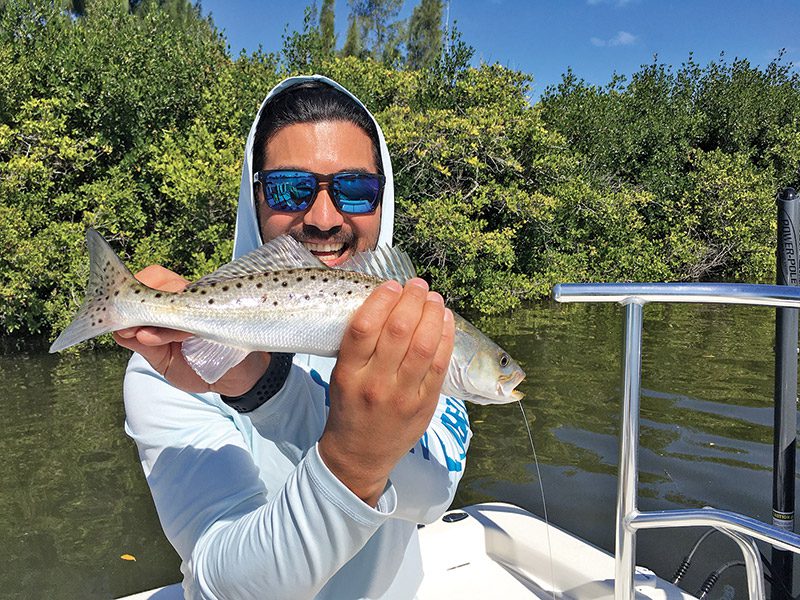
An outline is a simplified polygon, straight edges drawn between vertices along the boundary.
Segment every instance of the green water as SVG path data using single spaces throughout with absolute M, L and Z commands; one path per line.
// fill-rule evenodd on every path
M 5 391 L 0 407 L 0 482 L 0 598 L 110 598 L 180 581 L 179 560 L 162 535 L 132 442 L 124 435 L 121 383 L 127 357 L 123 352 L 86 353 L 79 356 L 13 353 L 0 356 L 0 375 Z M 640 505 L 644 510 L 711 505 L 770 521 L 774 312 L 769 309 L 732 307 L 648 306 L 645 310 L 640 476 Z M 619 306 L 555 305 L 543 304 L 516 311 L 513 315 L 475 321 L 520 361 L 527 374 L 525 408 L 534 435 L 550 521 L 609 550 L 613 549 L 623 313 Z M 509 501 L 541 515 L 543 506 L 535 468 L 518 405 L 469 408 L 474 432 L 466 471 L 454 505 L 493 500 Z M 638 560 L 668 578 L 701 530 L 673 533 L 646 532 L 639 537 Z M 732 543 L 711 536 L 684 582 L 693 593 L 710 571 L 737 556 Z M 723 576 L 709 598 L 746 597 L 742 569 L 733 568 Z M 121 560 L 123 554 L 135 555 L 136 561 Z

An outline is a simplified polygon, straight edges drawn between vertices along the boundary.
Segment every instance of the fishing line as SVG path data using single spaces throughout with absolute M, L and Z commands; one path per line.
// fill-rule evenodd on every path
M 521 400 L 518 400 L 517 402 L 521 410 L 533 455 L 539 485 L 543 504 L 543 514 L 546 526 L 546 534 L 549 559 L 550 577 L 550 583 L 552 600 L 556 600 L 555 589 L 554 566 L 553 562 L 552 547 L 550 536 L 550 528 L 546 505 L 545 495 L 538 459 L 535 448 L 529 423 Z

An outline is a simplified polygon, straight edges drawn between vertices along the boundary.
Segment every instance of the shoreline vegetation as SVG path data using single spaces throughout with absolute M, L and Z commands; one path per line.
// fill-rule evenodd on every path
M 774 281 L 775 195 L 782 186 L 797 184 L 800 161 L 800 75 L 780 54 L 764 68 L 723 56 L 706 66 L 689 57 L 679 68 L 654 61 L 601 87 L 588 85 L 570 70 L 534 104 L 529 97 L 534 75 L 493 64 L 472 65 L 473 52 L 455 30 L 441 30 L 441 1 L 421 0 L 419 10 L 439 7 L 439 20 L 415 10 L 409 23 L 391 22 L 394 13 L 358 14 L 355 3 L 343 49 L 332 46 L 331 0 L 309 10 L 302 31 L 287 32 L 281 52 L 230 55 L 224 36 L 187 0 L 125 2 L 105 0 L 78 2 L 0 0 L 0 336 L 3 350 L 26 338 L 24 346 L 55 337 L 80 304 L 89 272 L 84 232 L 91 226 L 102 232 L 133 271 L 158 262 L 193 280 L 227 262 L 231 254 L 242 150 L 250 120 L 267 91 L 286 75 L 315 72 L 333 77 L 363 99 L 382 125 L 394 162 L 397 209 L 396 243 L 408 251 L 421 273 L 455 306 L 490 315 L 512 310 L 524 301 L 544 298 L 559 281 L 673 281 L 696 280 Z M 370 4 L 391 8 L 392 0 Z

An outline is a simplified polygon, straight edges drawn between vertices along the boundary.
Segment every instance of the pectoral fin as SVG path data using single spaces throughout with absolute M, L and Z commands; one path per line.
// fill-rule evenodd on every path
M 230 369 L 238 364 L 249 354 L 249 350 L 222 344 L 214 341 L 192 336 L 183 341 L 181 349 L 183 355 L 187 362 L 202 379 L 208 383 L 214 383 L 218 380 Z

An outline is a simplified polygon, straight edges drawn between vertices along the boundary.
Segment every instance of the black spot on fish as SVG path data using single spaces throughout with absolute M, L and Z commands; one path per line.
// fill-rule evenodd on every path
M 338 292 L 334 291 L 333 294 L 333 296 L 338 296 Z
M 175 302 L 175 298 L 171 298 L 173 299 L 170 299 L 170 303 L 174 303 Z
M 138 294 L 142 291 L 140 289 L 136 289 L 134 293 L 137 294 Z
M 326 277 L 321 280 L 325 283 L 326 283 L 330 280 Z
M 193 288 L 189 290 L 190 292 L 194 293 L 198 291 L 197 288 Z
M 298 282 L 302 281 L 303 278 L 301 277 L 297 277 L 296 280 Z
M 145 302 L 145 298 L 142 298 L 140 302 L 143 303 Z
M 290 269 L 286 271 L 287 274 L 292 275 L 295 271 L 292 269 Z
M 222 287 L 223 292 L 224 291 L 228 291 L 229 290 L 229 286 L 226 285 Z
M 208 304 L 212 304 L 214 303 L 214 299 L 212 298 L 208 300 Z
M 311 275 L 310 278 L 312 280 L 316 280 L 316 276 L 315 275 Z
M 91 322 L 91 326 L 92 326 L 94 327 L 96 323 L 93 321 Z
M 279 279 L 278 277 L 273 277 L 273 282 L 276 283 L 280 280 Z
M 352 290 L 349 290 L 348 289 L 347 294 L 350 295 L 352 294 Z
M 259 282 L 256 285 L 257 288 L 261 288 L 263 287 L 263 283 Z
M 247 279 L 251 281 L 254 279 L 254 275 L 250 274 L 252 275 L 248 275 Z
M 216 282 L 213 282 L 209 285 L 213 288 L 214 286 L 215 288 L 217 284 Z
M 202 290 L 201 289 L 200 294 L 203 295 L 207 294 L 207 290 Z
M 368 284 L 366 284 L 365 287 L 365 289 L 370 289 L 370 285 Z
M 287 287 L 288 283 L 289 282 L 284 281 L 281 283 L 282 287 Z
M 155 298 L 161 298 L 162 296 L 162 294 L 160 293 L 156 293 L 155 296 Z
M 104 320 L 100 319 L 99 318 L 98 323 L 102 323 L 103 321 Z
M 309 300 L 310 298 L 310 296 L 309 295 L 305 295 L 304 298 L 305 300 Z
M 235 285 L 236 288 L 240 288 L 242 287 L 242 283 L 241 282 L 237 282 Z
M 273 301 L 273 306 L 278 306 L 279 303 L 277 301 Z

